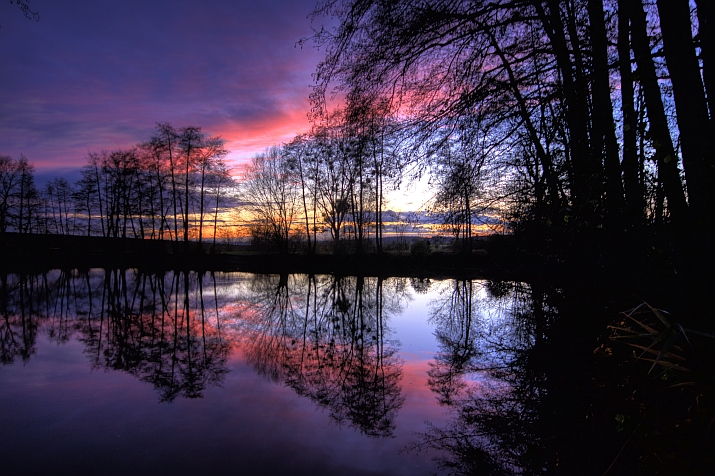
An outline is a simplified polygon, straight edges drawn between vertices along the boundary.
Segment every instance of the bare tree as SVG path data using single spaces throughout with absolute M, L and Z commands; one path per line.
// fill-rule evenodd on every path
M 212 182 L 216 189 L 216 197 L 217 203 L 221 187 L 225 183 L 226 173 L 226 167 L 222 160 L 228 152 L 224 146 L 224 141 L 218 137 L 210 137 L 203 140 L 198 151 L 196 168 L 198 173 L 199 191 L 198 197 L 199 203 L 199 220 L 198 243 L 202 244 L 204 218 L 207 195 L 208 190 L 207 185 Z M 215 244 L 215 226 L 214 227 L 214 246 Z M 213 180 L 210 178 L 213 174 Z M 215 207 L 218 208 L 218 202 Z
M 43 191 L 44 199 L 46 205 L 45 214 L 48 221 L 46 230 L 53 233 L 67 235 L 73 234 L 75 230 L 73 190 L 72 187 L 66 179 L 59 177 L 47 183 Z
M 287 155 L 290 162 L 290 168 L 295 171 L 296 179 L 300 185 L 302 212 L 307 242 L 308 254 L 316 253 L 318 224 L 318 188 L 320 181 L 318 159 L 315 149 L 315 141 L 305 136 L 300 135 L 284 146 L 284 151 Z
M 29 0 L 10 0 L 10 4 L 16 4 L 20 10 L 27 19 L 32 19 L 38 22 L 40 17 L 38 12 L 31 9 Z
M 325 123 L 320 125 L 314 133 L 316 142 L 316 151 L 320 176 L 316 200 L 318 209 L 322 219 L 328 228 L 334 243 L 335 250 L 339 250 L 347 215 L 351 208 L 351 179 L 350 146 L 343 129 L 341 115 L 339 111 L 326 119 Z
M 168 123 L 157 124 L 156 132 L 150 141 L 157 157 L 157 161 L 161 164 L 161 156 L 168 162 L 168 170 L 170 175 L 171 191 L 171 206 L 173 214 L 173 240 L 178 241 L 178 206 L 180 202 L 180 192 L 177 181 L 178 165 L 177 151 L 179 140 L 179 132 Z
M 208 178 L 208 186 L 212 191 L 214 199 L 213 208 L 214 208 L 213 229 L 213 247 L 215 251 L 219 219 L 219 211 L 223 200 L 227 195 L 227 191 L 235 185 L 233 180 L 229 173 L 229 169 L 222 157 L 218 157 L 213 163 L 211 167 L 211 172 Z
M 690 218 L 706 227 L 715 215 L 715 169 L 709 131 L 712 125 L 708 88 L 713 82 L 715 59 L 710 2 L 696 2 L 698 23 L 694 24 L 687 0 L 657 1 L 658 12 L 651 11 L 656 35 L 662 34 L 666 63 L 656 75 L 653 50 L 646 28 L 646 11 L 652 8 L 638 0 L 619 1 L 603 0 L 456 1 L 431 0 L 415 5 L 408 1 L 343 0 L 319 3 L 313 15 L 335 18 L 335 28 L 318 31 L 311 39 L 327 50 L 325 60 L 319 64 L 313 97 L 314 117 L 325 117 L 330 96 L 339 91 L 350 105 L 387 101 L 394 116 L 412 136 L 413 158 L 428 166 L 430 155 L 418 152 L 437 148 L 465 118 L 478 112 L 482 119 L 474 126 L 485 127 L 493 144 L 488 165 L 513 181 L 506 189 L 524 196 L 525 210 L 546 226 L 571 230 L 622 229 L 621 212 L 628 207 L 630 221 L 641 222 L 646 169 L 635 155 L 639 137 L 654 148 L 658 171 L 658 186 L 663 190 L 661 203 L 674 223 Z M 671 136 L 676 133 L 663 115 L 664 104 L 672 100 L 659 88 L 659 77 L 671 82 L 684 164 L 682 172 Z M 647 111 L 645 129 L 636 123 L 635 95 L 642 92 Z M 613 93 L 612 78 L 618 73 L 624 86 L 620 98 Z M 635 84 L 631 68 L 631 50 L 638 69 Z M 623 121 L 621 134 L 612 124 Z M 681 172 L 688 186 L 686 201 Z M 701 58 L 697 57 L 696 40 L 701 47 Z M 363 114 L 363 128 L 370 122 Z M 509 157 L 510 167 L 501 168 Z
M 265 233 L 265 237 L 277 246 L 280 252 L 285 253 L 289 251 L 290 240 L 294 235 L 295 222 L 297 221 L 300 207 L 300 190 L 298 185 L 293 179 L 293 174 L 289 167 L 289 163 L 279 147 L 273 147 L 263 154 L 257 155 L 245 172 L 240 190 L 240 196 L 243 201 L 252 221 Z
M 11 221 L 11 217 L 13 213 L 13 199 L 21 182 L 21 175 L 18 169 L 18 163 L 9 156 L 0 155 L 0 233 L 5 233 Z
M 463 131 L 462 136 L 453 141 L 446 142 L 438 151 L 438 157 L 434 164 L 433 183 L 436 188 L 436 193 L 433 201 L 432 210 L 442 217 L 443 222 L 451 227 L 453 234 L 462 245 L 462 250 L 470 253 L 472 248 L 473 224 L 476 213 L 479 209 L 479 203 L 482 193 L 482 168 L 486 160 L 479 146 L 478 141 L 472 137 L 473 131 Z

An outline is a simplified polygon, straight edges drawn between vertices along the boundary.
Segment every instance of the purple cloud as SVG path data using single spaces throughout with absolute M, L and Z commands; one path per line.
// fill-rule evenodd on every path
M 149 138 L 156 122 L 170 122 L 176 126 L 198 125 L 211 134 L 222 135 L 227 141 L 234 161 L 242 161 L 270 145 L 284 141 L 308 128 L 307 118 L 309 86 L 320 52 L 294 46 L 298 39 L 311 33 L 308 17 L 316 0 L 248 1 L 150 1 L 96 2 L 85 0 L 60 3 L 36 0 L 31 5 L 42 13 L 40 22 L 29 21 L 6 4 L 0 10 L 0 63 L 4 65 L 0 81 L 0 153 L 18 156 L 21 152 L 41 170 L 80 167 L 89 151 L 126 147 Z

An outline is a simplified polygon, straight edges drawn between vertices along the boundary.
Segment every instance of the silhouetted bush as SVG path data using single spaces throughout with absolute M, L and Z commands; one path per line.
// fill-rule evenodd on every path
M 411 255 L 415 257 L 421 257 L 429 255 L 431 252 L 431 245 L 429 240 L 417 240 L 411 244 L 410 251 Z

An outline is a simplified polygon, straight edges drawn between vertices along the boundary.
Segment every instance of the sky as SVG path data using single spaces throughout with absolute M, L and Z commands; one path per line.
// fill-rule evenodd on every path
M 40 21 L 26 19 L 18 8 L 5 0 L 0 5 L 0 154 L 16 157 L 23 153 L 35 166 L 38 177 L 62 175 L 70 179 L 85 162 L 88 153 L 129 147 L 150 138 L 157 122 L 168 122 L 176 127 L 199 126 L 208 134 L 223 136 L 230 151 L 229 160 L 237 165 L 272 145 L 278 145 L 309 129 L 307 115 L 312 74 L 323 53 L 308 45 L 302 48 L 295 43 L 312 32 L 309 16 L 317 0 L 71 0 L 65 1 L 31 0 L 30 7 L 39 12 Z
M 158 123 L 169 123 L 176 127 L 200 126 L 206 134 L 222 136 L 230 152 L 228 162 L 236 167 L 271 146 L 284 143 L 309 130 L 309 96 L 314 72 L 324 53 L 309 42 L 302 47 L 296 43 L 330 20 L 309 18 L 318 0 L 64 0 L 30 0 L 30 7 L 41 15 L 39 21 L 25 18 L 16 5 L 0 1 L 0 155 L 25 156 L 35 167 L 38 185 L 60 176 L 76 181 L 89 153 L 127 148 L 149 139 Z M 388 207 L 399 210 L 421 209 L 431 194 L 425 180 L 402 185 L 402 190 L 388 193 Z

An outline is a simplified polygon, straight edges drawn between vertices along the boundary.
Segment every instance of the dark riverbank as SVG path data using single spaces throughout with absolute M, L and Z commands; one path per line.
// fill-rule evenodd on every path
M 705 297 L 713 282 L 712 253 L 695 252 L 691 245 L 672 246 L 678 237 L 649 233 L 646 237 L 634 234 L 615 240 L 605 237 L 595 237 L 575 243 L 563 243 L 556 240 L 531 240 L 509 236 L 494 236 L 477 243 L 472 253 L 388 251 L 384 253 L 344 254 L 319 253 L 313 256 L 299 253 L 283 254 L 256 251 L 247 245 L 217 245 L 166 241 L 66 235 L 50 235 L 6 233 L 0 236 L 0 272 L 29 272 L 50 269 L 85 269 L 96 268 L 115 269 L 225 271 L 237 271 L 268 274 L 288 274 L 293 273 L 394 277 L 484 279 L 533 282 L 537 280 L 568 287 L 606 287 L 637 296 L 659 307 L 674 309 L 702 318 L 707 306 Z
M 513 248 L 509 237 L 484 243 L 480 249 L 468 255 L 439 252 L 415 255 L 408 252 L 365 253 L 360 255 L 320 253 L 315 255 L 257 252 L 247 245 L 218 245 L 176 242 L 161 240 L 146 240 L 64 235 L 49 235 L 5 233 L 0 240 L 2 247 L 0 268 L 6 271 L 60 268 L 112 268 L 179 269 L 241 271 L 260 273 L 294 273 L 389 276 L 449 277 L 470 278 L 500 275 L 506 280 L 535 273 L 541 263 L 531 260 L 519 250 Z

